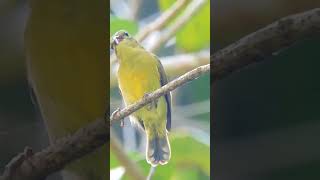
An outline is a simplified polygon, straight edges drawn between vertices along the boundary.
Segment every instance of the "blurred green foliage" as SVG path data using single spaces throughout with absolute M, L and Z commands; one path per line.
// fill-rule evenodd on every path
M 157 166 L 155 173 L 152 180 L 161 180 L 166 179 L 170 180 L 179 179 L 191 180 L 198 179 L 209 179 L 210 173 L 210 147 L 207 145 L 202 143 L 196 139 L 193 135 L 179 132 L 175 132 L 170 134 L 170 138 L 172 153 L 171 159 L 167 165 L 163 166 Z M 148 174 L 151 166 L 146 162 L 144 154 L 140 154 L 135 152 L 130 152 L 129 157 L 133 160 L 137 162 L 144 174 Z M 114 168 L 120 166 L 120 165 L 111 150 L 110 157 L 110 168 Z M 127 176 L 123 179 L 129 179 Z
M 210 38 L 210 1 L 208 0 L 206 4 L 201 10 L 197 12 L 195 16 L 191 17 L 187 24 L 177 33 L 176 38 L 176 46 L 186 52 L 191 52 L 198 51 L 204 48 L 209 48 Z M 173 3 L 177 1 L 173 0 L 158 0 L 159 8 L 163 11 L 167 9 L 172 6 Z
M 133 35 L 137 33 L 138 29 L 138 26 L 136 22 L 124 19 L 121 19 L 113 15 L 110 15 L 110 37 L 115 33 L 120 30 L 126 30 L 129 34 Z

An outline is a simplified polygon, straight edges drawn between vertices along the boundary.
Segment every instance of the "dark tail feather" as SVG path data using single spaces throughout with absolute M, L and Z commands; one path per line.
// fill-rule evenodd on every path
M 167 135 L 164 136 L 166 137 L 160 137 L 156 136 L 150 139 L 147 137 L 146 156 L 147 162 L 153 166 L 157 166 L 159 164 L 163 165 L 168 163 L 169 159 L 170 161 L 171 153 L 170 146 Z

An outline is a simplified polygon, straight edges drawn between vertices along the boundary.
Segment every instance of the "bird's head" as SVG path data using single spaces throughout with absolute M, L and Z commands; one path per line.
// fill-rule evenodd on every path
M 111 44 L 110 42 L 111 49 L 115 49 L 116 46 L 122 41 L 131 37 L 129 36 L 131 35 L 127 34 L 129 33 L 123 30 L 120 30 L 116 32 L 112 37 Z

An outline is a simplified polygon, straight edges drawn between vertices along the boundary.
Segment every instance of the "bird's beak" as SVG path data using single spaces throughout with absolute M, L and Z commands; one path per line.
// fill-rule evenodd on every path
M 120 42 L 118 38 L 118 36 L 114 36 L 113 39 L 113 43 L 116 45 L 118 45 Z
M 113 39 L 111 45 L 111 49 L 114 49 L 116 45 L 118 45 L 124 38 L 120 36 L 115 36 L 111 39 Z
M 116 45 L 114 40 L 112 40 L 110 44 L 110 49 L 114 50 L 115 49 L 115 45 Z
M 123 39 L 124 41 L 124 37 L 122 36 L 115 36 L 113 39 L 113 40 L 115 44 L 116 45 L 118 45 Z

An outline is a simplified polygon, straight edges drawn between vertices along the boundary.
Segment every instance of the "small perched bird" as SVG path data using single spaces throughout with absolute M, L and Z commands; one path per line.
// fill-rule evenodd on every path
M 166 75 L 162 65 L 158 58 L 153 54 L 144 49 L 140 44 L 125 31 L 119 30 L 112 38 L 111 49 L 114 49 L 119 62 L 119 67 L 117 76 L 120 90 L 126 106 L 134 103 L 141 99 L 145 96 L 159 88 L 167 83 Z M 131 122 L 144 130 L 147 138 L 146 153 L 146 161 L 153 166 L 157 166 L 159 164 L 164 165 L 170 160 L 171 154 L 170 146 L 168 138 L 168 132 L 171 127 L 171 94 L 167 93 L 165 96 L 161 97 L 135 112 L 130 117 Z

